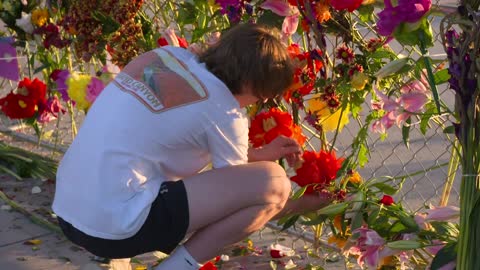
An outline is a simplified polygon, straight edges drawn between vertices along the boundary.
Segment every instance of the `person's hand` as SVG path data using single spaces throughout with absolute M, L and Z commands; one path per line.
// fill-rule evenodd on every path
M 249 154 L 249 160 L 254 161 L 274 161 L 284 157 L 288 161 L 289 166 L 293 167 L 301 161 L 302 149 L 298 142 L 291 138 L 281 135 L 268 144 L 260 148 L 250 149 Z

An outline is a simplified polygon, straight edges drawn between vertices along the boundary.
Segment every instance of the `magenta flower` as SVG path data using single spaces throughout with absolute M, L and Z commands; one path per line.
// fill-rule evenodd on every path
M 391 0 L 384 0 L 385 9 L 378 14 L 379 18 L 377 25 L 377 29 L 379 34 L 385 36 L 390 36 L 401 23 L 414 23 L 419 21 L 430 9 L 432 4 L 430 0 L 398 0 L 398 5 L 394 6 L 392 5 Z
M 86 95 L 86 99 L 92 104 L 105 87 L 102 81 L 99 79 L 95 77 L 92 77 L 90 82 L 87 86 Z

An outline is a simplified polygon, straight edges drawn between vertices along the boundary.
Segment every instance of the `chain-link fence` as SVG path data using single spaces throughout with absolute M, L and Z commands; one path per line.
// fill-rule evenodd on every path
M 396 201 L 402 201 L 407 208 L 415 210 L 425 204 L 438 204 L 448 175 L 448 163 L 451 158 L 451 141 L 443 131 L 442 125 L 448 125 L 449 119 L 440 116 L 436 119 L 438 123 L 432 123 L 425 135 L 420 132 L 419 123 L 412 123 L 409 145 L 408 149 L 403 141 L 401 129 L 395 126 L 388 130 L 388 137 L 382 141 L 379 135 L 370 132 L 368 137 L 370 153 L 369 161 L 364 168 L 360 168 L 360 173 L 364 179 L 388 175 L 400 180 L 404 179 L 403 189 L 396 196 Z M 58 150 L 61 154 L 72 140 L 72 123 L 80 127 L 84 116 L 82 112 L 74 110 L 72 117 L 68 114 L 62 115 L 57 122 L 50 123 L 43 127 L 42 146 Z M 0 131 L 33 142 L 37 142 L 37 138 L 31 128 L 17 121 L 11 120 L 0 114 Z M 337 153 L 349 153 L 350 145 L 361 125 L 355 121 L 351 121 L 336 138 Z M 429 50 L 432 58 L 445 59 L 443 47 L 439 35 L 439 25 L 443 13 L 439 12 L 432 20 L 432 26 L 435 33 L 435 46 Z M 311 239 L 311 235 L 306 228 L 296 227 L 296 231 L 290 231 L 292 247 L 303 249 L 307 242 L 299 239 Z M 404 51 L 402 46 L 393 41 L 389 44 L 396 52 L 412 56 L 414 59 L 418 52 Z M 456 2 L 439 0 L 435 3 L 440 11 L 448 11 L 449 7 L 454 8 Z M 449 105 L 453 105 L 454 95 L 444 87 L 441 91 L 441 98 Z M 449 204 L 458 205 L 458 179 L 455 180 L 450 199 Z M 15 87 L 5 80 L 0 83 L 0 96 L 4 96 Z M 366 104 L 363 112 L 367 113 L 370 105 Z M 332 139 L 333 134 L 327 134 L 328 140 Z M 367 30 L 364 37 L 369 37 Z M 316 139 L 312 135 L 312 142 Z

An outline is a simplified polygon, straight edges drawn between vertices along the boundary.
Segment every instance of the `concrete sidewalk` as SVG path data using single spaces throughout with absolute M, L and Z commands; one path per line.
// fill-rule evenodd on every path
M 19 181 L 9 176 L 0 174 L 0 190 L 12 201 L 20 207 L 22 212 L 14 211 L 5 201 L 0 198 L 0 270 L 50 270 L 54 269 L 77 270 L 123 270 L 95 260 L 93 255 L 65 239 L 61 234 L 46 226 L 37 225 L 30 216 L 32 214 L 53 224 L 56 220 L 51 213 L 51 205 L 55 186 L 53 181 L 44 181 L 37 179 L 27 179 Z M 278 265 L 277 269 L 285 269 L 284 265 L 291 259 L 297 266 L 297 270 L 303 269 L 306 264 L 321 265 L 326 269 L 345 269 L 344 264 L 340 262 L 334 263 L 326 263 L 327 251 L 320 253 L 323 258 L 312 257 L 307 255 L 308 251 L 305 247 L 312 246 L 299 235 L 294 235 L 269 228 L 265 228 L 261 231 L 250 236 L 255 252 L 245 251 L 246 242 L 241 242 L 226 249 L 222 253 L 229 256 L 230 260 L 223 265 L 221 270 L 271 270 L 270 262 Z M 163 254 L 154 252 L 135 257 L 132 261 L 132 270 L 145 270 L 147 266 L 155 265 Z M 278 259 L 270 257 L 269 246 L 276 243 L 295 250 L 295 255 Z M 31 192 L 35 189 L 40 192 Z
M 0 210 L 0 269 L 9 270 L 41 270 L 63 269 L 67 270 L 74 269 L 102 269 L 99 263 L 93 262 L 90 254 L 75 246 L 67 240 L 55 233 L 33 223 L 24 215 L 14 211 Z M 35 246 L 27 241 L 34 240 Z

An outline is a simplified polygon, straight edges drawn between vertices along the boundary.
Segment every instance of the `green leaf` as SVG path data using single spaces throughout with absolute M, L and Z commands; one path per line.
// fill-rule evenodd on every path
M 101 24 L 102 26 L 102 35 L 107 36 L 114 33 L 119 29 L 121 25 L 115 19 L 110 16 L 99 11 L 96 10 L 91 12 L 94 19 L 98 20 Z
M 376 51 L 369 55 L 370 58 L 377 59 L 394 59 L 398 56 L 395 53 L 389 50 L 383 49 L 384 48 L 380 48 L 376 50 Z
M 318 216 L 319 215 L 323 215 L 332 216 L 342 213 L 348 206 L 349 205 L 345 202 L 342 202 L 342 203 L 327 205 L 329 206 L 324 207 L 317 211 Z
M 369 227 L 373 227 L 371 225 L 375 223 L 379 215 L 382 208 L 383 207 L 377 207 L 371 212 L 367 219 L 367 223 Z
M 397 240 L 399 241 L 390 242 L 386 244 L 388 247 L 393 249 L 400 250 L 410 250 L 417 249 L 422 247 L 422 244 L 419 242 L 411 240 Z
M 358 162 L 359 166 L 363 168 L 368 161 L 368 148 L 363 144 L 362 143 L 359 147 L 358 156 Z
M 411 117 L 409 117 L 406 121 L 405 125 L 402 126 L 402 138 L 404 143 L 408 150 L 409 146 L 409 139 L 410 131 Z
M 368 5 L 361 5 L 357 10 L 359 13 L 360 20 L 364 22 L 369 22 L 373 21 L 374 7 L 373 3 Z
M 274 13 L 269 10 L 265 10 L 264 12 L 259 18 L 257 22 L 259 24 L 264 24 L 264 25 L 276 27 L 280 29 L 282 28 L 284 17 L 282 17 Z
M 431 270 L 437 270 L 449 263 L 456 260 L 456 249 L 457 243 L 447 243 L 443 248 L 439 250 L 435 257 L 433 258 L 431 266 Z
M 390 185 L 380 182 L 379 183 L 375 183 L 371 185 L 376 188 L 382 192 L 388 195 L 392 195 L 396 194 L 399 190 L 397 188 L 393 187 Z
M 293 226 L 296 222 L 300 216 L 301 215 L 295 215 L 291 217 L 283 224 L 283 225 L 281 230 L 283 231 Z
M 420 230 L 419 226 L 418 225 L 415 221 L 413 217 L 404 213 L 400 212 L 398 215 L 398 217 L 401 223 L 405 225 L 409 230 L 409 232 L 415 232 Z
M 442 69 L 434 74 L 434 81 L 436 85 L 439 85 L 448 82 L 449 78 L 450 80 L 450 75 L 448 69 Z
M 298 199 L 299 198 L 304 194 L 306 190 L 309 186 L 308 184 L 307 186 L 305 186 L 295 192 L 291 199 L 294 200 Z
M 325 222 L 326 218 L 326 217 L 322 215 L 318 215 L 318 216 L 310 220 L 306 221 L 299 222 L 303 225 L 307 225 L 309 226 L 321 224 Z
M 452 124 L 452 126 L 447 126 L 449 127 L 444 128 L 443 133 L 448 134 L 454 134 L 455 132 L 455 128 Z

